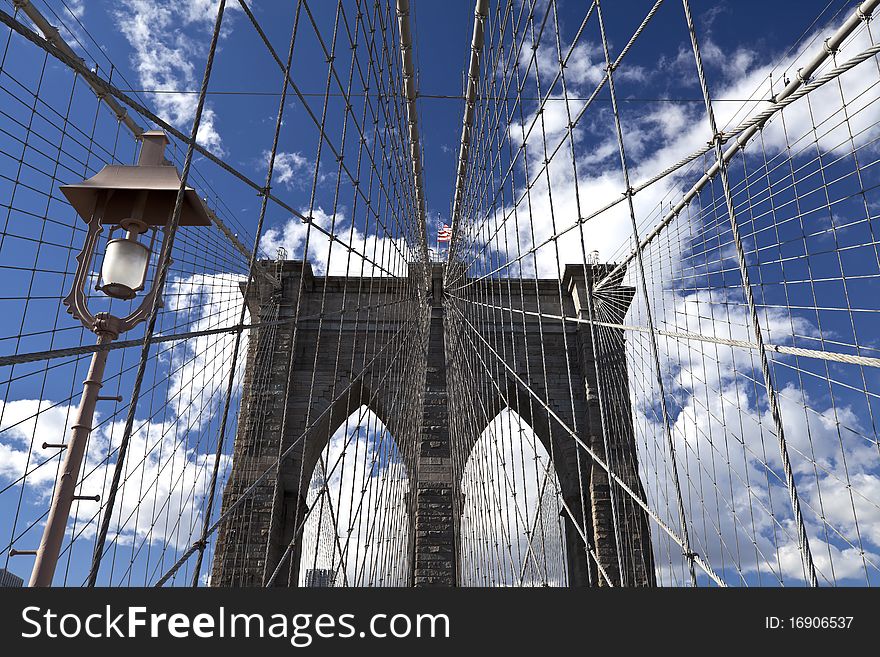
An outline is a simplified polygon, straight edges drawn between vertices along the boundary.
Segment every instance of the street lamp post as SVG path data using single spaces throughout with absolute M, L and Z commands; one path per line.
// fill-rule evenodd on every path
M 89 312 L 85 288 L 91 276 L 96 244 L 104 226 L 111 226 L 96 289 L 109 297 L 126 301 L 134 300 L 144 288 L 158 237 L 162 232 L 162 243 L 168 236 L 164 228 L 170 219 L 181 183 L 176 167 L 165 161 L 164 152 L 168 139 L 163 131 L 147 131 L 141 136 L 142 144 L 137 166 L 108 165 L 93 177 L 74 185 L 61 186 L 61 191 L 88 226 L 85 242 L 77 258 L 78 265 L 70 292 L 63 302 L 69 313 L 97 336 L 97 345 L 105 347 L 120 335 L 148 317 L 155 303 L 161 304 L 160 290 L 152 283 L 138 306 L 126 316 L 118 317 L 106 312 Z M 71 427 L 70 441 L 65 447 L 65 458 L 54 490 L 47 522 L 36 557 L 29 586 L 51 586 L 64 537 L 86 448 L 101 387 L 109 349 L 103 348 L 94 352 L 79 405 Z M 186 187 L 179 225 L 201 226 L 210 225 L 210 218 L 201 200 L 192 188 Z M 138 240 L 148 233 L 149 241 L 145 244 Z M 118 230 L 123 236 L 113 237 Z

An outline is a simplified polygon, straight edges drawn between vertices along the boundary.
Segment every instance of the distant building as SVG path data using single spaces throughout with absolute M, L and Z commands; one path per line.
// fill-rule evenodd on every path
M 322 588 L 335 587 L 335 571 L 331 569 L 307 569 L 305 577 L 305 587 L 316 588 Z
M 0 568 L 0 587 L 17 588 L 21 588 L 24 584 L 24 580 L 20 577 L 12 573 L 5 569 Z

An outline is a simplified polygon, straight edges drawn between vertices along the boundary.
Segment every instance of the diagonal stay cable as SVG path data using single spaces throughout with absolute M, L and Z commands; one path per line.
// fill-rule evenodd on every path
M 0 356 L 0 367 L 11 365 L 94 353 L 100 351 L 111 351 L 133 347 L 144 344 L 143 338 L 134 339 L 98 345 L 88 345 L 17 354 L 8 356 Z M 294 321 L 294 317 L 267 322 L 243 323 L 228 326 L 180 333 L 153 335 L 149 340 L 150 345 L 172 341 L 180 341 L 192 338 L 228 333 L 239 333 L 243 331 L 256 330 L 290 324 Z M 405 299 L 381 303 L 364 305 L 300 317 L 298 321 L 306 321 L 347 314 L 356 314 L 407 302 Z
M 310 217 L 297 210 L 207 149 L 144 106 L 93 72 L 81 61 L 68 55 L 18 21 L 3 10 L 0 10 L 0 21 L 22 36 L 41 48 L 72 69 L 90 83 L 95 85 L 105 93 L 113 96 L 159 126 L 164 130 L 214 163 L 259 193 L 265 194 L 281 208 L 314 228 L 345 249 L 355 253 L 388 276 L 397 277 L 397 275 L 375 262 L 350 244 L 345 242 L 322 227 Z

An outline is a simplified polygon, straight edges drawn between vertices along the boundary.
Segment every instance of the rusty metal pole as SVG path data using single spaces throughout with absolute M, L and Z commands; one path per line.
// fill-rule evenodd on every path
M 93 354 L 88 375 L 83 384 L 83 391 L 78 410 L 71 428 L 71 437 L 66 449 L 65 459 L 54 492 L 48 518 L 37 554 L 29 585 L 33 587 L 51 587 L 61 549 L 86 447 L 91 431 L 96 404 L 102 384 L 105 367 L 109 350 L 100 350 Z M 107 344 L 117 337 L 117 333 L 107 328 L 102 321 L 95 330 L 98 337 L 97 345 Z

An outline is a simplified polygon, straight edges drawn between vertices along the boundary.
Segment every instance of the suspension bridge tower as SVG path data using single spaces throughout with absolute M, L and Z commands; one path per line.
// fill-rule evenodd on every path
M 410 266 L 410 280 L 427 280 L 424 296 L 407 296 L 407 280 L 400 281 L 400 295 L 381 277 L 315 276 L 311 266 L 301 261 L 277 262 L 277 285 L 266 282 L 254 288 L 247 302 L 253 317 L 264 325 L 249 343 L 243 398 L 231 474 L 224 493 L 223 511 L 233 511 L 220 530 L 214 558 L 212 584 L 223 586 L 296 585 L 300 580 L 303 527 L 310 512 L 306 493 L 316 467 L 329 469 L 320 456 L 336 431 L 360 406 L 369 406 L 395 438 L 411 484 L 402 503 L 409 518 L 408 555 L 398 555 L 408 570 L 405 581 L 414 586 L 456 586 L 459 582 L 460 551 L 459 528 L 463 497 L 461 478 L 467 457 L 486 426 L 466 413 L 462 399 L 476 399 L 491 418 L 507 406 L 532 425 L 552 460 L 561 488 L 569 585 L 654 585 L 654 566 L 647 516 L 631 496 L 620 493 L 622 482 L 644 500 L 635 449 L 622 329 L 595 327 L 602 335 L 590 335 L 590 322 L 551 326 L 542 323 L 536 311 L 586 318 L 597 312 L 611 324 L 621 322 L 635 290 L 620 283 L 623 272 L 600 292 L 589 293 L 594 278 L 611 270 L 607 265 L 569 266 L 563 280 L 505 279 L 495 290 L 511 308 L 521 309 L 520 322 L 486 322 L 479 328 L 480 338 L 500 352 L 511 354 L 503 385 L 492 391 L 479 388 L 467 375 L 461 340 L 466 338 L 463 322 L 450 313 L 443 285 L 444 265 Z M 419 316 L 421 341 L 399 341 L 400 332 L 385 317 L 381 333 L 374 333 L 378 312 L 391 303 L 409 307 L 400 322 Z M 546 390 L 551 404 L 536 404 L 524 391 L 533 388 Z M 618 481 L 610 481 L 605 471 L 579 445 L 609 463 Z M 541 361 L 566 364 L 566 368 L 541 369 Z M 401 359 L 403 367 L 388 367 L 390 359 Z M 607 381 L 614 381 L 617 389 L 609 395 Z

